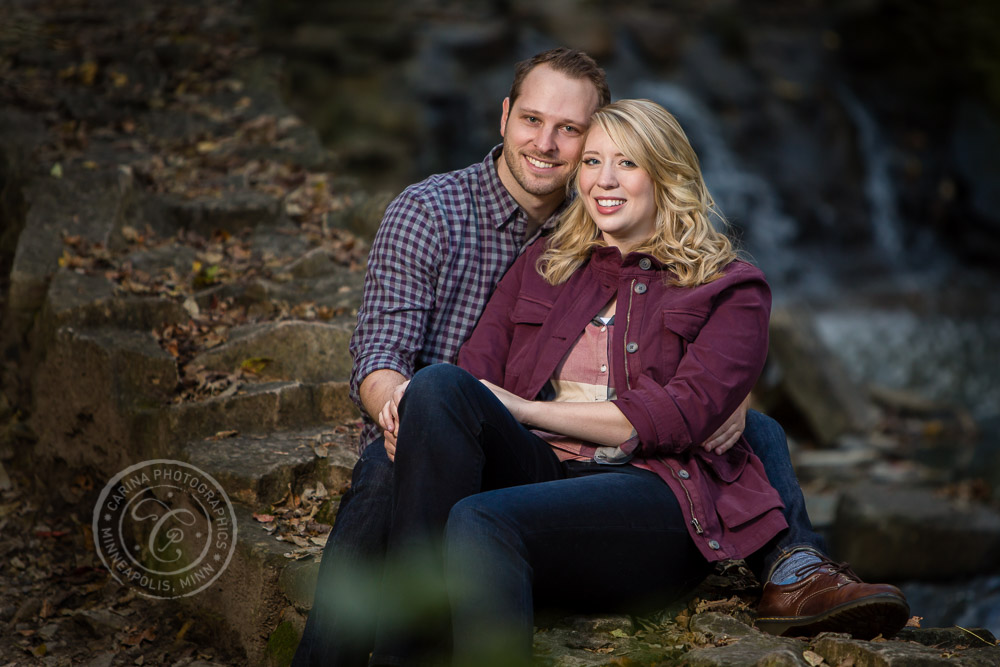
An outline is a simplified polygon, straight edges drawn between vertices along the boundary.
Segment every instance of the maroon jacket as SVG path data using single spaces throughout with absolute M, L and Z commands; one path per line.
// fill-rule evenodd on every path
M 636 430 L 637 436 L 621 447 L 636 454 L 633 464 L 656 471 L 674 491 L 689 522 L 689 532 L 704 556 L 711 561 L 747 557 L 787 525 L 780 511 L 782 502 L 743 438 L 722 457 L 696 447 L 714 433 L 749 393 L 762 369 L 767 352 L 770 291 L 761 271 L 739 260 L 727 266 L 721 279 L 691 289 L 665 284 L 666 269 L 655 257 L 633 252 L 623 258 L 615 247 L 595 249 L 590 261 L 562 285 L 550 286 L 535 270 L 536 261 L 545 248 L 544 240 L 528 248 L 501 280 L 474 331 L 459 353 L 458 364 L 479 378 L 486 379 L 526 399 L 535 399 L 588 322 L 617 294 L 616 321 L 613 338 L 615 403 Z

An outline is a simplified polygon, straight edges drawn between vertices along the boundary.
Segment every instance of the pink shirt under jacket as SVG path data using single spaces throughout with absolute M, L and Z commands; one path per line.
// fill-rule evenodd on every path
M 499 283 L 471 337 L 460 350 L 458 364 L 478 378 L 488 380 L 524 398 L 534 399 L 589 321 L 617 294 L 612 354 L 616 355 L 613 380 L 619 397 L 613 401 L 635 428 L 637 436 L 621 447 L 635 454 L 634 464 L 654 471 L 675 491 L 693 540 L 708 561 L 744 558 L 763 546 L 786 525 L 777 492 L 769 485 L 763 467 L 744 439 L 721 457 L 693 445 L 707 439 L 732 414 L 752 388 L 762 369 L 767 354 L 770 290 L 760 270 L 740 260 L 729 265 L 720 279 L 691 289 L 665 284 L 666 268 L 652 256 L 631 252 L 623 258 L 615 247 L 596 248 L 589 262 L 562 285 L 550 286 L 534 268 L 546 245 L 543 239 L 527 249 Z

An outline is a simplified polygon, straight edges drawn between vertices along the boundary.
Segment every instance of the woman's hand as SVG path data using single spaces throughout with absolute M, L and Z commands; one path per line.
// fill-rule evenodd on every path
M 385 449 L 390 461 L 394 461 L 398 434 L 399 419 L 398 412 L 398 406 L 409 383 L 409 379 L 395 387 L 390 398 L 386 402 L 378 414 L 378 422 L 384 433 Z
M 700 446 L 707 451 L 720 455 L 729 450 L 740 438 L 745 428 L 746 417 L 750 399 L 749 394 L 738 408 L 708 440 Z
M 490 390 L 503 404 L 517 421 L 523 423 L 527 423 L 526 411 L 532 402 L 522 398 L 484 379 L 480 379 L 480 382 Z

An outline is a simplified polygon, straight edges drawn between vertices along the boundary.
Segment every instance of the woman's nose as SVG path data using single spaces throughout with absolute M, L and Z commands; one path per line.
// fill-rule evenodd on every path
M 608 164 L 601 165 L 601 169 L 597 181 L 598 186 L 605 189 L 614 189 L 618 184 L 615 172 L 613 166 Z

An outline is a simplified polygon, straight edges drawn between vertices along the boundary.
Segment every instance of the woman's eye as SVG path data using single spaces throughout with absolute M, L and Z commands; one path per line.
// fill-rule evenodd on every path
M 637 164 L 630 160 L 625 159 L 621 161 L 621 165 L 625 167 L 631 168 L 639 166 Z
M 589 166 L 593 166 L 599 164 L 599 161 L 595 158 L 583 158 L 582 163 Z

